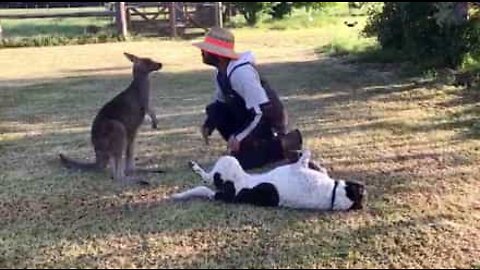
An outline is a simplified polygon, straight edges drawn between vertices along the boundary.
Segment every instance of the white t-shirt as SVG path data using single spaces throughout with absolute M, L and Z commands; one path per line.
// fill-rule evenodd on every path
M 260 77 L 256 69 L 251 65 L 243 65 L 243 66 L 236 68 L 230 77 L 231 88 L 240 95 L 244 100 L 248 111 L 253 109 L 256 115 L 250 124 L 242 131 L 236 135 L 237 140 L 241 141 L 249 135 L 257 126 L 261 119 L 262 115 L 260 105 L 267 103 L 269 99 L 265 90 L 261 84 Z M 227 68 L 227 74 L 230 75 L 231 71 L 237 66 L 247 62 L 254 64 L 255 60 L 253 55 L 250 51 L 242 54 L 238 60 L 232 61 L 229 64 Z M 215 83 L 216 89 L 214 99 L 221 102 L 225 102 L 224 96 L 217 81 L 215 75 Z

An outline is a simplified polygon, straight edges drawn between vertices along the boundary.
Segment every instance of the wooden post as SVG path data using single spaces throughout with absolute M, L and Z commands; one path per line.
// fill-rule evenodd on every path
M 117 32 L 121 37 L 126 38 L 128 34 L 127 28 L 126 13 L 125 2 L 115 2 L 116 20 Z
M 223 21 L 222 6 L 222 2 L 215 2 L 215 26 L 219 27 L 223 27 Z
M 126 9 L 126 17 L 127 29 L 129 28 L 127 27 L 131 25 L 131 9 L 127 8 Z M 128 33 L 128 30 L 127 31 Z
M 233 10 L 232 3 L 228 2 L 227 1 L 226 8 L 226 16 L 225 21 L 228 22 L 232 19 L 233 15 Z
M 468 19 L 468 11 L 469 7 L 468 2 L 458 2 L 454 3 L 454 13 L 456 21 L 460 24 L 466 22 Z
M 170 24 L 171 32 L 171 36 L 173 37 L 177 37 L 176 19 L 176 13 L 175 2 L 170 2 L 169 9 Z

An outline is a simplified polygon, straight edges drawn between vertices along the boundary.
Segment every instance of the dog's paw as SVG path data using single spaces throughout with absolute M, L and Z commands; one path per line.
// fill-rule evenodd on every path
M 311 151 L 309 150 L 303 150 L 301 153 L 301 158 L 304 159 L 310 159 L 311 155 Z
M 151 125 L 152 129 L 158 129 L 158 123 L 156 122 L 152 122 L 152 127 Z
M 308 150 L 303 150 L 301 153 L 301 155 L 298 161 L 303 167 L 307 167 L 311 157 L 311 152 Z
M 204 171 L 203 170 L 195 161 L 190 161 L 189 164 L 190 167 L 195 173 L 200 174 Z

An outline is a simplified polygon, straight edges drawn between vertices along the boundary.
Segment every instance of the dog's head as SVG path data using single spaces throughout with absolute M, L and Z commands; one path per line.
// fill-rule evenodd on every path
M 345 192 L 346 196 L 351 202 L 352 203 L 348 210 L 358 210 L 363 208 L 364 203 L 367 194 L 366 189 L 364 184 L 356 181 L 345 181 Z
M 133 69 L 134 74 L 137 73 L 142 73 L 147 74 L 156 71 L 160 70 L 162 67 L 162 63 L 157 62 L 149 58 L 141 58 L 129 53 L 124 53 L 125 56 L 134 64 Z

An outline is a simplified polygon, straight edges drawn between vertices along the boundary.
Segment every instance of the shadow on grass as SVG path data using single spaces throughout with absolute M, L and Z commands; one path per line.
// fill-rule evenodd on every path
M 0 124 L 2 134 L 23 133 L 0 142 L 2 150 L 2 179 L 5 186 L 1 194 L 2 227 L 15 249 L 5 252 L 0 266 L 80 266 L 96 266 L 99 259 L 107 259 L 111 254 L 73 255 L 64 260 L 61 256 L 52 261 L 42 261 L 43 252 L 66 241 L 82 241 L 91 237 L 101 242 L 111 236 L 127 236 L 144 238 L 144 249 L 132 249 L 133 254 L 146 253 L 153 243 L 145 240 L 148 235 L 170 235 L 174 244 L 181 245 L 179 236 L 200 233 L 198 241 L 208 246 L 197 255 L 186 254 L 173 258 L 159 258 L 151 262 L 154 266 L 217 266 L 234 267 L 298 265 L 319 263 L 328 266 L 328 259 L 343 260 L 353 256 L 350 241 L 356 233 L 370 235 L 378 231 L 385 235 L 385 228 L 370 228 L 363 231 L 348 231 L 348 226 L 339 224 L 348 214 L 324 214 L 283 209 L 269 209 L 201 202 L 174 203 L 163 199 L 177 187 L 197 184 L 197 178 L 185 167 L 188 160 L 195 159 L 212 163 L 222 151 L 223 143 L 219 141 L 210 149 L 203 146 L 197 128 L 203 121 L 205 105 L 210 101 L 213 89 L 210 71 L 179 73 L 160 72 L 152 77 L 152 102 L 160 119 L 159 131 L 151 131 L 147 125 L 142 127 L 137 142 L 137 162 L 166 168 L 170 173 L 154 177 L 154 185 L 148 188 L 132 187 L 125 189 L 118 188 L 103 174 L 68 173 L 56 162 L 59 151 L 78 159 L 94 156 L 89 141 L 90 122 L 99 108 L 129 84 L 130 75 L 75 76 L 51 81 L 30 81 L 26 87 L 23 81 L 8 81 L 8 86 L 0 87 L 2 117 Z M 261 71 L 279 91 L 295 121 L 302 123 L 322 119 L 334 122 L 341 118 L 353 117 L 350 110 L 342 114 L 342 108 L 353 103 L 360 104 L 374 98 L 387 98 L 391 94 L 409 91 L 416 87 L 402 79 L 357 66 L 340 66 L 329 58 L 316 61 L 260 65 Z M 334 177 L 364 181 L 370 187 L 373 203 L 393 194 L 400 194 L 418 187 L 409 173 L 400 171 L 376 172 L 342 169 L 333 172 Z M 325 128 L 321 123 L 305 132 L 305 138 L 321 135 L 338 136 L 354 131 L 369 131 L 377 129 L 400 129 L 411 133 L 456 127 L 469 128 L 475 119 L 452 118 L 451 122 L 424 125 L 404 125 L 383 122 L 362 124 L 354 127 Z M 324 230 L 312 232 L 308 238 L 296 238 L 289 232 L 297 230 L 314 230 L 307 225 L 312 219 Z M 391 162 L 438 157 L 436 153 L 393 156 Z M 444 106 L 462 106 L 471 102 L 471 97 L 461 98 Z M 372 207 L 371 214 L 383 215 L 383 209 Z M 467 109 L 466 114 L 479 113 L 474 109 Z

